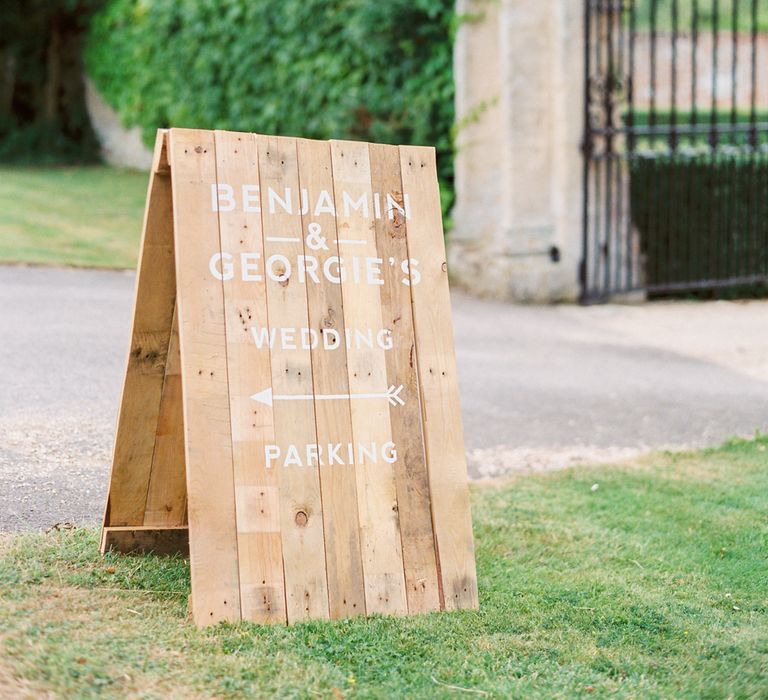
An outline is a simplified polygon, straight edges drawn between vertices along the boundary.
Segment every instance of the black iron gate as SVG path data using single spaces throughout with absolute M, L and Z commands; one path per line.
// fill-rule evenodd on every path
M 589 303 L 634 293 L 652 295 L 723 292 L 738 296 L 764 293 L 768 287 L 768 0 L 585 0 L 585 103 L 582 300 Z

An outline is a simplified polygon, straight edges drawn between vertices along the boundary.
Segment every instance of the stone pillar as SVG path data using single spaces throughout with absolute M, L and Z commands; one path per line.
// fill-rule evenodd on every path
M 462 19 L 455 46 L 455 66 L 457 122 L 456 201 L 453 230 L 449 240 L 449 257 L 452 280 L 473 293 L 505 299 L 535 302 L 572 301 L 578 299 L 582 228 L 582 161 L 580 148 L 583 126 L 583 2 L 567 0 L 458 0 L 457 11 Z

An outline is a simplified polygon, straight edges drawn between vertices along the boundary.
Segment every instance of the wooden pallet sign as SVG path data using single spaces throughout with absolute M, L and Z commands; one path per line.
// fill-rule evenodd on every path
M 277 137 L 221 131 L 171 129 L 158 132 L 146 208 L 129 355 L 119 416 L 101 548 L 130 552 L 190 552 L 193 618 L 200 626 L 221 621 L 288 622 L 380 613 L 397 615 L 478 607 L 478 596 L 435 155 L 433 148 Z

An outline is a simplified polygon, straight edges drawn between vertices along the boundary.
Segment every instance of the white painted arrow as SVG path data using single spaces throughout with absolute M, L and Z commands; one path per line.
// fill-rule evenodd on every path
M 403 388 L 402 384 L 397 387 L 391 385 L 387 391 L 383 393 L 337 394 L 308 394 L 286 395 L 273 395 L 271 387 L 250 396 L 250 398 L 267 406 L 272 406 L 274 401 L 293 400 L 331 400 L 387 398 L 391 405 L 404 405 L 405 401 L 399 396 Z

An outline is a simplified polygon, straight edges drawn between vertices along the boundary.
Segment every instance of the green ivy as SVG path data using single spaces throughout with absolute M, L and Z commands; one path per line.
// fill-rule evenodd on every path
M 453 200 L 453 152 L 451 129 L 454 118 L 453 101 L 452 50 L 454 23 L 454 0 L 216 0 L 109 0 L 92 22 L 86 49 L 86 64 L 91 77 L 128 126 L 139 125 L 149 145 L 157 127 L 178 126 L 227 129 L 322 138 L 348 138 L 394 143 L 436 145 L 446 212 Z

